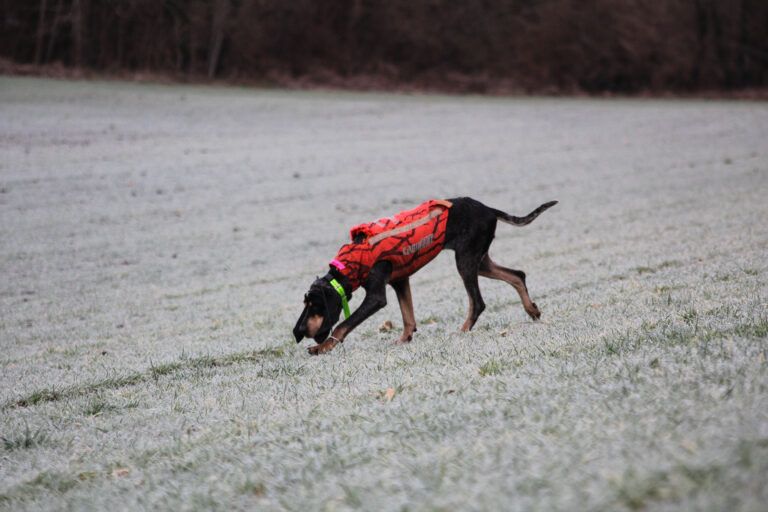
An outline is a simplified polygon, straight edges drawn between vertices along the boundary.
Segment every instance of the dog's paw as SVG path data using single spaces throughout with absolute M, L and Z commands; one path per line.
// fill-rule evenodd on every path
M 532 303 L 532 308 L 530 309 L 526 309 L 526 311 L 529 315 L 534 321 L 539 320 L 541 316 L 541 313 L 535 303 Z
M 406 335 L 404 334 L 393 343 L 398 344 L 404 344 L 408 343 L 412 341 L 412 335 Z
M 317 355 L 325 353 L 330 351 L 336 346 L 337 342 L 333 339 L 329 339 L 324 342 L 308 348 L 307 350 L 310 355 Z

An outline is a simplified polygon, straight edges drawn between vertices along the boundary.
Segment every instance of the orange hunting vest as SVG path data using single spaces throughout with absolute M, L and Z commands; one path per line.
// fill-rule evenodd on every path
M 360 224 L 352 228 L 350 232 L 352 242 L 342 246 L 335 258 L 330 264 L 346 276 L 350 281 L 353 291 L 365 282 L 374 264 L 379 261 L 388 261 L 393 264 L 391 282 L 413 274 L 434 258 L 444 248 L 446 226 L 451 203 L 443 200 L 430 200 L 412 209 L 369 223 Z M 355 237 L 361 234 L 366 238 L 359 243 L 354 243 Z

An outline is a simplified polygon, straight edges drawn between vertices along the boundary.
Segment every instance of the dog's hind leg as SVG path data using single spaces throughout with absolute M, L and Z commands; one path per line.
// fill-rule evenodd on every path
M 478 318 L 485 308 L 485 304 L 481 295 L 478 282 L 478 275 L 480 263 L 477 257 L 471 254 L 467 254 L 457 251 L 456 256 L 457 269 L 464 283 L 469 299 L 469 308 L 468 315 L 460 331 L 466 332 L 472 329 Z
M 396 292 L 402 315 L 403 323 L 403 332 L 399 340 L 399 343 L 411 342 L 413 333 L 417 330 L 410 286 L 408 276 L 390 284 Z
M 498 265 L 490 259 L 487 253 L 480 263 L 479 275 L 485 277 L 504 281 L 513 286 L 519 295 L 525 310 L 534 320 L 538 320 L 541 314 L 537 306 L 530 298 L 525 281 L 526 276 L 524 272 L 517 270 L 508 268 Z

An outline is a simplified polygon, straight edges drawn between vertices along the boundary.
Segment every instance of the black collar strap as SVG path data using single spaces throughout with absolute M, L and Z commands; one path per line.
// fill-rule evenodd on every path
M 346 295 L 347 300 L 351 300 L 352 296 L 352 291 L 351 284 L 349 280 L 345 275 L 339 272 L 332 269 L 322 278 L 330 283 L 334 278 L 342 286 L 344 291 Z
M 337 272 L 330 271 L 322 278 L 327 281 L 337 293 L 340 297 L 344 314 L 347 320 L 350 316 L 350 310 L 348 301 L 350 300 L 352 296 L 349 285 L 349 280 L 342 274 Z

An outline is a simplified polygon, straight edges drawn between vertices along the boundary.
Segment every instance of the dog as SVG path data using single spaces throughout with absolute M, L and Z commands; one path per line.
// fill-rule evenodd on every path
M 398 341 L 404 343 L 411 341 L 416 328 L 409 277 L 429 262 L 444 248 L 455 251 L 456 265 L 469 297 L 469 311 L 460 331 L 470 331 L 485 308 L 478 284 L 478 276 L 505 281 L 516 289 L 526 313 L 535 321 L 542 315 L 530 297 L 526 285 L 526 274 L 522 271 L 504 267 L 495 263 L 488 253 L 499 220 L 514 226 L 525 226 L 558 202 L 552 201 L 543 204 L 524 217 L 517 217 L 487 206 L 469 196 L 446 200 L 432 200 L 391 217 L 353 227 L 351 231 L 351 242 L 343 246 L 329 265 L 329 273 L 313 282 L 304 297 L 304 308 L 293 330 L 296 342 L 300 343 L 305 337 L 312 338 L 318 343 L 307 350 L 313 355 L 328 352 L 345 339 L 353 329 L 386 305 L 386 288 L 388 284 L 395 290 L 403 321 L 403 331 Z M 360 286 L 366 291 L 363 303 L 350 315 L 348 304 L 353 292 Z M 335 327 L 343 309 L 346 319 Z

